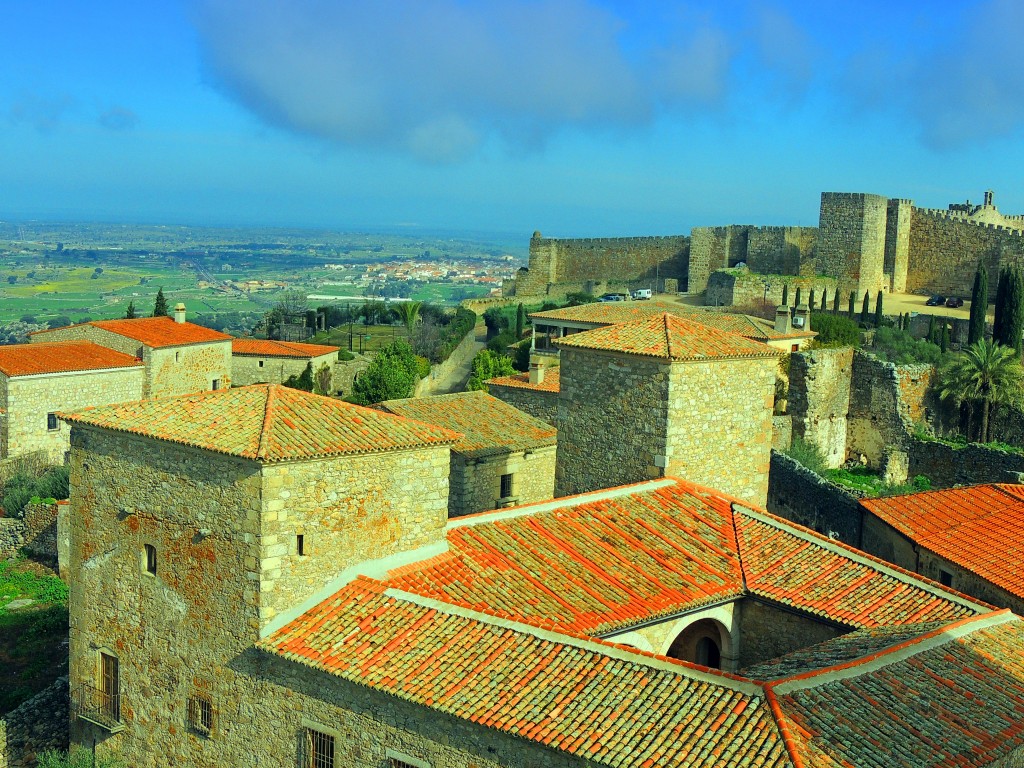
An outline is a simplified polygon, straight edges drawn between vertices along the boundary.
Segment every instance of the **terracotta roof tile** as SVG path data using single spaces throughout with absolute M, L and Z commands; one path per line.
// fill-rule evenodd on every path
M 143 365 L 135 357 L 112 350 L 89 341 L 63 341 L 0 346 L 0 372 L 10 377 L 79 371 L 134 367 Z
M 45 338 L 46 333 L 89 325 L 138 341 L 152 348 L 157 348 L 207 342 L 228 340 L 234 338 L 229 335 L 188 322 L 177 323 L 169 316 L 126 319 L 98 320 L 82 324 L 34 332 L 31 336 Z
M 477 391 L 417 398 L 391 400 L 380 403 L 376 407 L 393 414 L 433 424 L 463 434 L 451 449 L 468 458 L 477 458 L 500 453 L 515 452 L 556 445 L 557 433 L 555 428 L 484 392 Z
M 266 462 L 451 444 L 459 438 L 458 434 L 442 428 L 278 385 L 254 385 L 182 396 L 90 408 L 59 416 L 70 422 L 117 430 Z
M 313 358 L 338 352 L 340 348 L 335 346 L 302 343 L 248 338 L 234 338 L 232 342 L 232 355 L 267 357 Z
M 1024 487 L 1016 485 L 983 485 L 971 487 L 924 492 L 878 499 L 862 500 L 861 505 L 922 547 L 972 572 L 1018 597 L 1024 598 L 1024 570 L 1019 566 L 1024 558 Z
M 721 358 L 759 358 L 777 357 L 779 351 L 766 345 L 735 334 L 722 331 L 666 313 L 645 320 L 603 327 L 570 335 L 554 341 L 559 348 L 563 347 L 611 351 L 675 361 L 688 361 Z
M 528 373 L 522 373 L 511 376 L 493 378 L 487 381 L 487 385 L 556 393 L 560 390 L 560 368 L 556 366 L 545 370 L 543 383 L 537 384 L 532 384 Z

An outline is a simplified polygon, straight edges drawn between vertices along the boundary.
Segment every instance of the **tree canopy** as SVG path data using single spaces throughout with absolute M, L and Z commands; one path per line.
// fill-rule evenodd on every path
M 169 316 L 167 302 L 161 287 L 156 295 L 153 313 L 152 317 Z
M 411 397 L 420 372 L 420 363 L 409 344 L 401 339 L 392 344 L 382 348 L 367 368 L 355 382 L 352 393 L 348 399 L 355 404 L 369 405 L 387 400 Z
M 976 432 L 977 439 L 982 442 L 990 441 L 990 418 L 992 405 L 1007 405 L 1019 407 L 1024 401 L 1024 373 L 1017 350 L 988 340 L 982 340 L 970 346 L 962 353 L 954 356 L 939 372 L 940 397 L 958 404 L 965 402 L 980 406 L 980 423 Z M 970 431 L 970 424 L 965 431 Z

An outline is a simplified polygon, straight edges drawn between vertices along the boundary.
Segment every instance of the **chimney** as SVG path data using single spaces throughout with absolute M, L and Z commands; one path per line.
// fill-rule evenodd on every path
M 531 362 L 529 369 L 529 380 L 531 384 L 538 385 L 544 382 L 545 364 L 538 362 Z
M 792 333 L 790 309 L 784 305 L 779 305 L 777 309 L 774 328 L 779 333 L 787 334 Z
M 179 302 L 174 309 L 174 322 L 181 324 L 185 323 L 186 312 L 186 308 L 184 304 Z
M 810 309 L 806 303 L 802 303 L 796 310 L 793 322 L 793 326 L 801 331 L 806 332 L 811 331 Z

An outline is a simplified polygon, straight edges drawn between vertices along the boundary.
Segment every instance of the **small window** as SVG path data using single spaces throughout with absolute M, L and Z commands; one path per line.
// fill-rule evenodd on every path
M 952 585 L 953 574 L 940 568 L 939 581 L 942 585 L 947 587 L 951 587 Z
M 259 368 L 263 368 L 264 366 L 264 360 L 258 360 L 258 366 Z
M 175 361 L 176 363 L 180 362 L 180 351 L 176 351 L 175 354 Z
M 220 379 L 214 379 L 213 381 L 212 379 L 211 389 L 214 390 L 219 390 L 220 388 Z
M 55 413 L 47 413 L 47 427 L 48 431 L 54 431 L 58 430 L 59 426 L 57 417 Z
M 205 737 L 209 738 L 213 735 L 214 725 L 214 710 L 211 697 L 201 694 L 196 694 L 188 699 L 187 708 L 188 726 L 193 732 Z
M 431 764 L 428 762 L 388 748 L 390 749 L 386 749 L 387 768 L 431 768 Z
M 155 546 L 148 544 L 144 544 L 144 564 L 146 572 L 151 575 L 156 575 L 157 567 L 157 554 Z
M 335 736 L 310 728 L 306 728 L 306 758 L 304 762 L 304 768 L 335 768 Z
M 792 344 L 791 347 L 791 351 L 794 352 L 798 352 L 799 350 L 799 344 Z
M 513 474 L 505 474 L 501 476 L 500 483 L 500 498 L 507 498 L 512 496 L 513 490 Z
M 297 555 L 301 556 L 305 556 L 306 554 L 304 539 L 304 534 L 298 534 L 296 537 L 296 551 Z

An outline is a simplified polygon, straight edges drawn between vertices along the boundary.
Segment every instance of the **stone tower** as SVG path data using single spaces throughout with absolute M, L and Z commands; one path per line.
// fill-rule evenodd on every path
M 837 279 L 840 292 L 856 291 L 861 296 L 866 290 L 873 295 L 883 289 L 888 201 L 886 197 L 873 194 L 824 192 L 821 196 L 817 253 L 817 267 L 824 275 Z

